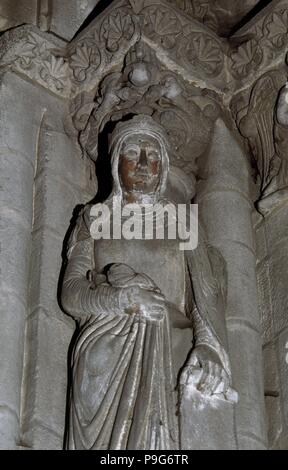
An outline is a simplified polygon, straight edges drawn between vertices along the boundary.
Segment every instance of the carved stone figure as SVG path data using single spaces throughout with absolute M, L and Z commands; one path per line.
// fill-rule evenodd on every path
M 277 103 L 276 114 L 276 121 L 274 133 L 275 133 L 275 145 L 277 152 L 281 159 L 281 163 L 279 171 L 277 184 L 278 190 L 282 190 L 287 189 L 288 183 L 288 154 L 287 150 L 288 136 L 288 83 L 287 83 L 280 91 Z
M 89 231 L 94 218 L 90 213 L 91 206 L 87 205 L 81 213 L 69 242 L 67 267 L 63 283 L 62 302 L 65 310 L 78 321 L 79 334 L 74 348 L 72 362 L 73 376 L 71 390 L 67 448 L 73 449 L 181 449 L 181 429 L 179 413 L 190 413 L 191 409 L 181 410 L 181 394 L 186 387 L 196 387 L 207 399 L 233 400 L 230 365 L 228 360 L 224 313 L 225 305 L 225 265 L 219 253 L 205 242 L 201 233 L 197 250 L 180 252 L 177 240 L 114 240 L 93 240 Z M 169 145 L 165 130 L 150 117 L 141 115 L 117 125 L 112 135 L 110 144 L 114 185 L 112 193 L 106 203 L 111 206 L 113 196 L 122 206 L 129 203 L 160 204 L 164 202 L 169 170 Z
M 242 118 L 239 125 L 240 131 L 247 140 L 249 151 L 255 162 L 259 183 L 260 195 L 257 206 L 261 213 L 265 213 L 278 203 L 287 192 L 287 141 L 288 137 L 287 130 L 288 125 L 287 112 L 288 108 L 287 97 L 287 86 L 282 86 L 285 76 L 284 72 L 274 71 L 266 74 L 257 81 L 251 93 L 247 115 Z

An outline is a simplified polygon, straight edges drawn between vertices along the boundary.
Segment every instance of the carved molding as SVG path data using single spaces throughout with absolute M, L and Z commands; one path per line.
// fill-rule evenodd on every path
M 217 78 L 221 76 L 221 81 L 223 85 L 224 70 L 225 50 L 224 44 L 221 39 L 211 32 L 173 7 L 164 3 L 161 5 L 149 4 L 152 2 L 146 1 L 143 9 L 140 14 L 140 18 L 141 30 L 145 40 L 149 41 L 156 51 L 162 50 L 168 57 L 171 60 L 188 72 L 191 77 L 196 77 L 202 80 L 208 80 L 212 79 L 221 86 Z
M 1 39 L 1 58 L 0 63 L 2 69 L 7 67 L 17 72 L 38 83 L 57 95 L 65 98 L 69 98 L 71 88 L 69 74 L 69 66 L 66 58 L 64 49 L 65 43 L 59 40 L 52 41 L 50 35 L 40 32 L 36 27 L 30 26 L 23 26 L 5 33 Z
M 139 42 L 126 56 L 124 69 L 120 71 L 111 73 L 105 77 L 96 95 L 86 93 L 78 94 L 72 102 L 70 111 L 73 121 L 73 126 L 80 134 L 80 143 L 84 152 L 93 160 L 97 160 L 98 150 L 98 138 L 106 123 L 121 121 L 126 116 L 141 114 L 149 115 L 164 126 L 169 136 L 171 148 L 171 157 L 172 165 L 181 168 L 185 168 L 185 173 L 193 173 L 196 167 L 196 159 L 206 150 L 216 117 L 218 116 L 219 110 L 217 103 L 208 96 L 203 96 L 200 91 L 189 85 L 176 74 L 162 67 L 153 50 L 143 42 Z M 191 145 L 194 149 L 191 155 Z
M 240 2 L 235 2 L 224 0 L 166 0 L 171 4 L 175 5 L 190 16 L 209 27 L 213 31 L 220 35 L 219 36 L 224 37 L 229 35 L 233 27 L 243 19 L 253 8 L 258 2 L 258 0 L 243 0 Z
M 229 70 L 234 80 L 236 80 L 232 89 L 236 90 L 243 87 L 251 86 L 259 77 L 279 64 L 284 63 L 286 54 L 288 50 L 288 0 L 283 0 L 279 2 L 274 3 L 267 8 L 248 26 L 239 31 L 232 39 L 232 43 L 237 42 L 238 46 L 233 49 L 231 45 L 228 62 Z
M 122 64 L 125 56 L 128 51 L 140 37 L 140 32 L 137 17 L 133 14 L 133 10 L 126 1 L 120 1 L 110 7 L 101 15 L 74 41 L 68 46 L 68 59 L 71 71 L 72 87 L 72 96 L 84 90 L 95 88 L 104 76 L 108 74 L 115 66 Z
M 41 33 L 36 27 L 26 26 L 9 31 L 1 37 L 1 67 L 9 67 L 35 81 L 53 93 L 64 98 L 74 97 L 79 93 L 95 90 L 103 78 L 114 70 L 121 70 L 126 54 L 140 38 L 154 50 L 159 61 L 169 70 L 176 71 L 187 81 L 195 83 L 201 88 L 208 88 L 228 97 L 240 90 L 251 87 L 260 76 L 284 62 L 288 47 L 288 0 L 283 0 L 266 9 L 247 27 L 234 36 L 229 43 L 195 20 L 176 4 L 163 0 L 158 0 L 156 5 L 154 0 L 129 1 L 125 0 L 116 0 L 68 45 L 49 34 Z

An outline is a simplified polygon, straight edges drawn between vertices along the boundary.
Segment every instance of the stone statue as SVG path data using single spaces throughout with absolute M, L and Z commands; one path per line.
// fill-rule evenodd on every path
M 274 132 L 275 144 L 276 150 L 281 159 L 281 163 L 278 175 L 277 190 L 282 190 L 287 189 L 288 183 L 288 153 L 287 151 L 288 133 L 288 81 L 285 86 L 281 89 L 279 95 L 276 110 L 276 119 Z
M 64 309 L 78 321 L 79 333 L 73 353 L 67 449 L 181 449 L 181 424 L 180 413 L 190 413 L 191 409 L 181 410 L 181 395 L 185 387 L 194 387 L 210 400 L 220 397 L 224 400 L 231 400 L 231 371 L 228 357 L 224 311 L 225 307 L 225 264 L 217 250 L 206 244 L 201 232 L 197 250 L 180 252 L 178 240 L 127 240 L 123 239 L 95 240 L 91 237 L 90 228 L 93 218 L 90 214 L 91 206 L 87 205 L 80 214 L 68 246 L 68 262 L 63 283 L 62 302 Z M 117 125 L 111 136 L 110 147 L 114 185 L 112 193 L 106 202 L 111 205 L 113 196 L 123 205 L 130 203 L 153 204 L 164 202 L 169 171 L 169 144 L 165 130 L 150 117 L 140 115 Z

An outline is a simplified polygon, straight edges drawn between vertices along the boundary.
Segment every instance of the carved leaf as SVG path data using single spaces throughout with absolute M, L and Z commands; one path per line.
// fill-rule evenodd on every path
M 131 6 L 136 14 L 138 14 L 142 9 L 144 4 L 144 0 L 129 0 L 129 1 L 131 5 Z
M 237 52 L 231 55 L 232 65 L 232 69 L 238 76 L 243 77 L 247 75 L 252 70 L 259 66 L 262 61 L 263 56 L 263 52 L 256 40 L 253 39 L 240 46 Z
M 129 41 L 132 37 L 134 33 L 135 29 L 133 21 L 131 16 L 122 10 L 116 10 L 107 18 L 103 21 L 101 29 L 102 33 L 101 35 L 104 39 L 106 43 L 106 47 L 109 52 L 116 52 L 119 48 L 119 44 L 122 38 Z
M 281 81 L 286 78 L 284 74 L 274 71 L 263 76 L 257 81 L 251 93 L 249 105 L 247 113 L 240 121 L 238 125 L 241 133 L 248 141 L 249 145 L 249 149 L 256 163 L 258 172 L 261 182 L 262 191 L 268 185 L 279 169 L 275 163 L 277 164 L 277 157 L 275 147 L 275 134 L 274 113 L 275 105 L 279 91 L 279 86 L 281 86 Z
M 23 47 L 21 44 L 21 48 L 19 56 L 27 58 L 32 58 L 35 56 L 35 52 L 36 44 L 29 41 L 28 42 L 27 41 Z
M 223 63 L 223 53 L 219 44 L 213 39 L 203 34 L 192 34 L 188 37 L 185 40 L 179 49 L 178 55 L 183 57 L 184 56 L 189 63 L 198 67 L 202 69 L 206 74 L 211 75 L 217 74 L 221 71 Z
M 55 86 L 59 90 L 63 89 L 68 73 L 68 66 L 66 62 L 64 62 L 63 58 L 57 58 L 53 56 L 48 60 L 43 62 L 43 67 L 40 72 L 40 75 L 43 80 L 50 85 Z
M 99 49 L 95 46 L 89 46 L 85 43 L 77 47 L 75 52 L 71 56 L 70 61 L 70 65 L 73 71 L 73 74 L 76 80 L 81 81 L 85 80 L 87 73 L 88 67 L 93 66 L 97 68 L 100 64 L 101 59 Z
M 164 48 L 169 49 L 175 47 L 177 35 L 182 31 L 181 24 L 174 12 L 167 10 L 163 8 L 150 8 L 146 13 L 144 19 L 144 28 L 147 35 L 153 37 L 155 36 L 160 38 L 160 41 Z
M 57 58 L 53 55 L 50 60 L 43 63 L 43 65 L 47 71 L 50 75 L 56 77 L 54 78 L 60 79 L 64 77 L 66 77 L 68 68 L 67 63 L 64 62 L 63 58 Z
M 172 4 L 181 10 L 189 14 L 195 15 L 195 16 L 198 20 L 203 18 L 207 12 L 207 11 L 209 7 L 209 1 L 207 0 L 174 0 L 168 0 L 168 2 Z
M 162 12 L 158 10 L 155 17 L 154 22 L 154 26 L 159 35 L 163 36 L 164 35 L 170 34 L 174 34 L 175 31 L 175 27 L 177 27 L 177 18 L 172 16 L 167 12 Z
M 22 67 L 27 69 L 31 67 L 33 61 L 38 60 L 47 52 L 47 47 L 43 40 L 40 42 L 30 34 L 27 38 L 27 40 L 24 44 L 20 43 L 18 51 L 16 46 L 15 55 L 19 61 Z
M 268 31 L 268 38 L 272 43 L 276 47 L 281 48 L 287 43 L 288 23 L 288 11 L 286 10 L 282 13 L 273 13 L 267 23 L 266 27 Z

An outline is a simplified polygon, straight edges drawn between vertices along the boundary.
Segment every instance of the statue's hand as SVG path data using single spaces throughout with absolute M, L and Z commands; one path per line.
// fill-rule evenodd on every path
M 148 290 L 137 287 L 127 287 L 122 289 L 121 300 L 122 307 L 126 313 L 143 315 L 147 318 L 155 320 L 159 320 L 163 318 L 165 309 L 165 298 L 159 290 Z
M 277 115 L 277 119 L 280 124 L 286 126 L 288 126 L 288 81 L 286 85 L 281 90 L 279 94 L 276 111 Z
M 187 386 L 192 383 L 194 387 L 205 395 L 210 396 L 221 393 L 225 396 L 230 388 L 230 379 L 222 364 L 216 351 L 207 345 L 200 345 L 192 351 L 187 363 L 182 371 L 180 379 L 180 385 Z

